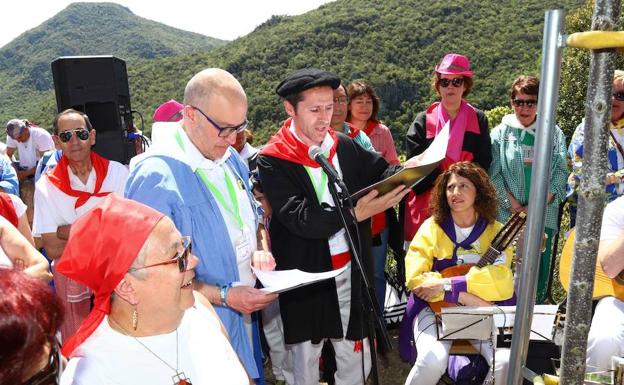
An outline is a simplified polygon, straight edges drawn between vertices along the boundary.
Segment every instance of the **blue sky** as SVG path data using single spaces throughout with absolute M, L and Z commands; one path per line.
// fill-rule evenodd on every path
M 255 27 L 274 15 L 297 15 L 316 8 L 322 4 L 332 0 L 176 0 L 172 1 L 150 0 L 116 0 L 112 2 L 126 6 L 138 16 L 157 21 L 178 28 L 222 39 L 231 40 L 251 32 Z M 37 26 L 63 9 L 73 1 L 62 0 L 47 0 L 43 1 L 23 0 L 2 2 L 0 7 L 3 21 L 0 25 L 0 48 L 22 33 Z

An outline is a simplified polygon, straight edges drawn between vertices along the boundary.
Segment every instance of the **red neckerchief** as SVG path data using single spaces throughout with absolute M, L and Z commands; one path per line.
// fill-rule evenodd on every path
M 347 135 L 352 139 L 353 139 L 358 135 L 361 130 L 350 123 L 346 122 L 344 122 L 348 125 L 349 129 L 349 133 Z
M 371 137 L 373 130 L 379 123 L 378 121 L 373 120 L 369 120 L 367 123 L 367 124 L 363 131 L 367 134 L 367 136 Z
M 319 168 L 319 164 L 308 156 L 308 151 L 309 147 L 294 136 L 290 129 L 292 118 L 287 118 L 278 132 L 274 135 L 271 138 L 261 151 L 260 154 L 274 157 L 313 168 Z M 333 145 L 327 159 L 331 162 L 336 152 L 338 143 L 338 139 L 333 129 L 329 128 L 328 132 L 334 141 Z
M 7 193 L 0 192 L 0 215 L 9 221 L 13 226 L 18 227 L 18 217 L 14 206 L 12 201 L 10 197 Z
M 465 132 L 480 133 L 480 128 L 475 108 L 463 99 L 462 100 L 459 111 L 451 126 L 449 141 L 446 154 L 448 158 L 455 161 L 459 161 L 462 155 L 463 141 Z M 444 126 L 449 119 L 448 114 L 440 102 L 435 102 L 427 109 L 426 116 L 426 138 L 430 139 L 435 137 Z
M 71 189 L 71 186 L 68 171 L 68 161 L 65 155 L 63 155 L 56 166 L 50 171 L 47 174 L 49 181 L 60 190 L 67 195 L 78 198 L 75 204 L 76 209 L 85 204 L 92 196 L 101 197 L 108 195 L 111 192 L 100 192 L 100 189 L 107 174 L 109 163 L 110 161 L 98 155 L 93 151 L 91 151 L 90 159 L 96 174 L 96 181 L 94 191 L 93 193 Z

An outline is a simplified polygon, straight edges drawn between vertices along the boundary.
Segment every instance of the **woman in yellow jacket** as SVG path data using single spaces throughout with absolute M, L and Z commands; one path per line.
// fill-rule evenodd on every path
M 429 204 L 432 216 L 423 223 L 411 243 L 406 256 L 406 284 L 413 294 L 416 316 L 413 323 L 413 336 L 417 352 L 416 361 L 407 378 L 406 384 L 436 384 L 447 369 L 451 341 L 437 340 L 437 325 L 435 315 L 427 304 L 441 300 L 468 306 L 491 306 L 492 302 L 508 300 L 513 297 L 513 275 L 510 267 L 512 253 L 508 250 L 501 253 L 493 263 L 482 268 L 473 266 L 466 275 L 443 278 L 439 272 L 449 267 L 464 263 L 476 264 L 485 253 L 502 225 L 496 221 L 496 192 L 487 175 L 481 168 L 469 162 L 457 162 L 437 178 Z M 497 349 L 495 375 L 497 384 L 504 383 L 509 352 Z M 493 349 L 490 343 L 476 340 L 473 344 L 491 366 Z M 489 373 L 486 379 L 492 379 Z

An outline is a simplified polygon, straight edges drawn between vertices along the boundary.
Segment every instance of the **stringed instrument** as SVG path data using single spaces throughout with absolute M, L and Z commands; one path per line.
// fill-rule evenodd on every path
M 594 286 L 592 296 L 594 300 L 608 296 L 612 296 L 624 301 L 624 279 L 622 271 L 616 278 L 611 278 L 606 275 L 603 270 L 598 259 L 596 260 Z M 560 269 L 559 273 L 561 284 L 567 293 L 569 290 L 571 269 L 574 253 L 575 229 L 572 229 L 565 243 L 560 260 Z
M 508 220 L 495 236 L 486 252 L 476 264 L 465 263 L 449 267 L 440 272 L 443 278 L 447 278 L 457 276 L 464 275 L 474 266 L 482 268 L 493 263 L 498 257 L 516 238 L 524 226 L 527 214 L 523 212 L 516 212 Z M 430 307 L 434 313 L 439 314 L 444 307 L 454 307 L 458 304 L 442 301 L 429 302 Z

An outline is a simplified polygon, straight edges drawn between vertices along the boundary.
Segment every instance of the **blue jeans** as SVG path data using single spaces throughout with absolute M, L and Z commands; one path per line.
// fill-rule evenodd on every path
M 381 239 L 381 245 L 372 247 L 372 252 L 374 267 L 374 284 L 376 296 L 380 309 L 381 315 L 383 315 L 385 296 L 386 283 L 385 274 L 384 275 L 387 255 L 389 233 L 389 229 L 387 226 L 380 235 Z

